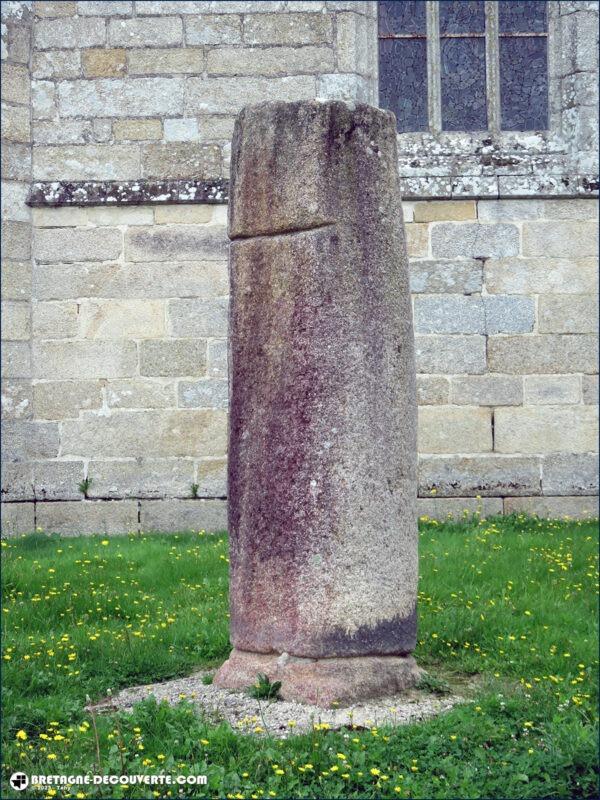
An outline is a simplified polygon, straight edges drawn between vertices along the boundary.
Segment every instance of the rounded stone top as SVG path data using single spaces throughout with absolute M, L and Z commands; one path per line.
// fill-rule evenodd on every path
M 393 113 L 367 104 L 351 104 L 338 100 L 306 100 L 293 102 L 269 101 L 244 107 L 236 119 L 232 147 L 230 198 L 230 239 L 308 229 L 339 221 L 345 214 L 350 199 L 379 185 L 382 180 L 392 181 L 397 188 L 396 122 Z

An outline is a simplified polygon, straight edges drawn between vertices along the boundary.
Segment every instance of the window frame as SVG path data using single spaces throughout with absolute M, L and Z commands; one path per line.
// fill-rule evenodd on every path
M 425 39 L 427 55 L 427 86 L 428 132 L 438 136 L 446 132 L 474 134 L 479 133 L 489 133 L 497 136 L 503 133 L 501 126 L 500 68 L 500 38 L 545 38 L 547 43 L 548 99 L 548 128 L 542 130 L 551 130 L 556 127 L 556 120 L 551 120 L 551 105 L 550 68 L 551 56 L 549 48 L 550 34 L 550 16 L 554 20 L 557 11 L 551 2 L 546 2 L 547 16 L 547 32 L 500 33 L 499 18 L 499 4 L 494 0 L 484 0 L 485 26 L 482 32 L 440 34 L 438 0 L 425 0 L 425 16 L 426 34 L 406 33 L 378 35 L 378 41 L 384 39 Z M 485 40 L 486 94 L 487 127 L 483 129 L 473 129 L 465 131 L 452 131 L 444 130 L 442 124 L 441 53 L 441 40 L 448 38 L 479 38 Z M 514 133 L 530 133 L 540 129 L 526 129 L 522 131 L 510 131 Z M 402 136 L 406 133 L 424 133 L 424 131 L 402 131 Z
M 493 116 L 488 115 L 488 129 L 484 131 L 441 131 L 441 114 L 436 125 L 431 124 L 434 109 L 428 105 L 430 130 L 418 132 L 398 132 L 399 169 L 402 195 L 411 199 L 430 198 L 574 196 L 597 195 L 597 159 L 591 149 L 581 154 L 576 134 L 582 124 L 589 124 L 590 107 L 571 103 L 565 86 L 564 65 L 580 47 L 578 41 L 573 51 L 572 20 L 561 9 L 563 3 L 547 2 L 548 109 L 548 129 L 533 131 L 502 131 L 499 126 L 500 104 Z M 429 33 L 439 29 L 434 19 L 438 12 L 436 0 L 427 0 L 428 103 L 441 108 L 441 98 L 435 92 L 440 90 L 439 71 L 439 38 Z M 499 84 L 498 18 L 496 0 L 485 0 L 491 22 L 489 36 L 495 38 L 495 45 L 486 48 L 488 83 Z M 374 95 L 379 98 L 379 76 L 375 75 Z M 378 64 L 379 39 L 377 31 L 375 63 Z M 584 12 L 583 4 L 573 4 Z M 374 2 L 377 17 L 379 4 Z

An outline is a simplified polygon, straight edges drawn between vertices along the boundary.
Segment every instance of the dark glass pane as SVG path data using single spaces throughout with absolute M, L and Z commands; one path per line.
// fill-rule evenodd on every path
M 448 33 L 485 33 L 485 13 L 484 2 L 466 1 L 457 0 L 453 1 L 442 0 L 439 4 L 439 28 L 441 34 Z
M 501 33 L 506 32 L 546 32 L 547 28 L 546 17 L 546 2 L 536 0 L 514 1 L 508 1 L 504 0 L 498 3 L 499 7 L 499 29 Z
M 449 39 L 441 39 L 441 66 L 442 124 L 443 130 L 462 131 L 487 129 L 486 87 L 485 44 L 484 38 L 453 38 Z
M 547 41 L 545 37 L 500 38 L 500 78 L 501 126 L 502 130 L 543 130 L 548 128 L 548 90 Z
M 379 16 L 379 35 L 399 33 L 404 34 L 417 33 L 426 34 L 425 0 L 403 0 L 399 2 L 378 2 Z
M 379 68 L 380 106 L 394 112 L 397 118 L 398 130 L 402 132 L 428 130 L 427 101 L 427 70 L 426 41 L 422 39 L 384 39 L 379 41 Z

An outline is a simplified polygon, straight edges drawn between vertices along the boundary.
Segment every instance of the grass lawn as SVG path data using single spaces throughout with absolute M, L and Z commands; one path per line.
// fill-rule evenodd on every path
M 3 541 L 3 797 L 24 797 L 9 787 L 7 777 L 15 770 L 39 774 L 76 774 L 85 772 L 207 774 L 208 786 L 185 790 L 185 796 L 253 798 L 290 797 L 531 798 L 597 797 L 597 685 L 598 522 L 545 521 L 520 517 L 480 520 L 476 517 L 459 524 L 421 521 L 418 662 L 436 678 L 453 681 L 453 676 L 480 675 L 474 700 L 428 722 L 394 729 L 322 731 L 283 740 L 241 735 L 222 725 L 217 727 L 199 719 L 186 699 L 175 709 L 144 701 L 131 714 L 92 717 L 83 710 L 87 697 L 96 700 L 119 687 L 170 678 L 221 662 L 228 654 L 227 537 L 196 534 L 77 538 L 38 535 Z M 178 788 L 107 787 L 44 790 L 42 797 L 178 797 Z

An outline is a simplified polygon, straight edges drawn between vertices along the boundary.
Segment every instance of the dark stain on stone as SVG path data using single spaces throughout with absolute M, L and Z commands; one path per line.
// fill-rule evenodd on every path
M 310 642 L 310 647 L 307 653 L 308 657 L 342 657 L 376 655 L 405 655 L 414 651 L 416 644 L 417 620 L 416 606 L 411 613 L 406 617 L 397 616 L 371 627 L 365 625 L 360 627 L 351 635 L 341 628 L 334 629 Z

